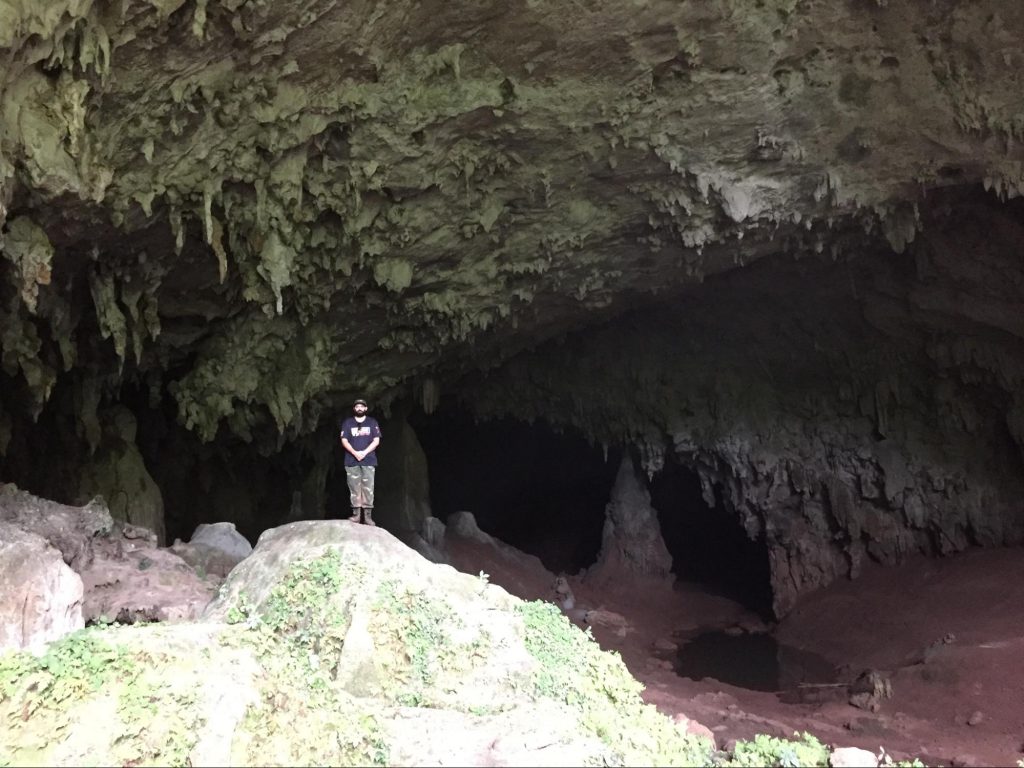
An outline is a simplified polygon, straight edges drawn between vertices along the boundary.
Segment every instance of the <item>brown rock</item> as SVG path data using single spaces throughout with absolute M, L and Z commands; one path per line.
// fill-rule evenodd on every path
M 203 579 L 180 557 L 171 551 L 147 546 L 132 547 L 130 542 L 111 538 L 98 543 L 94 562 L 80 573 L 85 589 L 83 614 L 86 621 L 104 620 L 131 623 L 138 621 L 179 621 L 197 619 L 213 597 L 217 585 Z
M 632 630 L 631 626 L 624 616 L 615 612 L 598 608 L 587 611 L 585 617 L 586 623 L 602 626 L 627 630 Z

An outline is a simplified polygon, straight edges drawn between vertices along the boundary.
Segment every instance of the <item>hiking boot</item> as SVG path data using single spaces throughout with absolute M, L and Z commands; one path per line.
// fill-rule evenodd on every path
M 357 508 L 352 508 L 352 513 L 350 517 L 346 518 L 346 520 L 357 523 L 361 522 L 360 518 L 361 516 L 361 510 Z
M 372 518 L 372 508 L 363 508 L 363 515 L 364 517 L 363 522 L 367 525 L 372 526 L 376 526 L 376 524 Z

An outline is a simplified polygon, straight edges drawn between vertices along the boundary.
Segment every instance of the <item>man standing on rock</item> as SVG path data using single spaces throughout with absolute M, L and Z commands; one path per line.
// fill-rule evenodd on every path
M 351 521 L 374 525 L 372 518 L 372 510 L 374 503 L 374 492 L 375 472 L 377 464 L 376 449 L 380 442 L 381 432 L 377 421 L 372 417 L 367 416 L 367 405 L 364 399 L 356 399 L 353 405 L 354 415 L 343 420 L 340 427 L 340 439 L 345 452 L 345 466 L 352 510 Z

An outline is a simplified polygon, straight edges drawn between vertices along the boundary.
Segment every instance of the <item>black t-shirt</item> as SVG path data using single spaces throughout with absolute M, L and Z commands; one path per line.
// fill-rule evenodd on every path
M 357 451 L 365 450 L 375 438 L 380 438 L 381 430 L 376 420 L 372 417 L 366 416 L 362 423 L 356 421 L 355 417 L 350 416 L 341 422 L 340 431 L 341 437 L 346 438 L 350 445 Z M 360 462 L 349 452 L 345 450 L 344 466 L 377 466 L 376 451 L 370 453 Z

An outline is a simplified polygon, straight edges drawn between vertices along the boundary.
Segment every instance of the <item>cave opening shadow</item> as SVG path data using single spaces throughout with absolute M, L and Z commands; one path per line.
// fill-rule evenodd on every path
M 527 553 L 537 556 L 549 571 L 573 574 L 595 563 L 600 548 L 606 508 L 622 453 L 590 445 L 579 433 L 557 432 L 543 419 L 530 423 L 509 418 L 477 422 L 469 414 L 445 401 L 431 416 L 419 412 L 408 417 L 427 458 L 432 515 L 444 521 L 455 511 L 472 511 L 481 530 Z
M 704 499 L 699 478 L 696 472 L 672 459 L 667 459 L 663 469 L 653 477 L 650 486 L 652 507 L 657 511 L 664 541 L 673 561 L 673 571 L 678 581 L 695 583 L 708 592 L 735 600 L 767 620 L 773 618 L 769 559 L 767 545 L 761 540 L 751 540 L 735 515 L 723 505 L 720 486 L 714 486 L 715 505 L 711 506 Z

